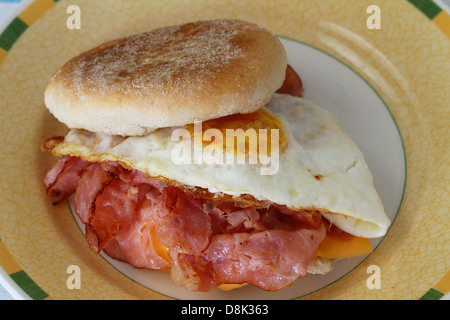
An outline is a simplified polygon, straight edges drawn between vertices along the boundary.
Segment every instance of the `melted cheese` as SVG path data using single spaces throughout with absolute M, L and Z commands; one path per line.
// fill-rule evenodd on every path
M 372 252 L 372 248 L 370 242 L 367 238 L 356 237 L 346 240 L 333 237 L 327 234 L 325 238 L 322 242 L 319 247 L 313 256 L 326 258 L 331 259 L 337 259 L 348 258 L 368 254 Z
M 156 238 L 155 230 L 153 227 L 150 232 L 152 244 L 155 251 L 158 255 L 170 263 L 171 259 L 168 253 L 168 249 Z
M 248 284 L 246 283 L 242 283 L 244 284 L 222 284 L 218 286 L 219 289 L 225 291 L 229 291 L 240 288 Z

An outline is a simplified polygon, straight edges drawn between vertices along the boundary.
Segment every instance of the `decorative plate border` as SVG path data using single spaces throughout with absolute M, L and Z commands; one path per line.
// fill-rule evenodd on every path
M 33 281 L 23 269 L 19 265 L 15 260 L 14 257 L 10 254 L 0 237 L 0 267 L 13 281 L 30 299 L 35 300 L 39 300 L 50 299 L 49 295 Z M 16 292 L 15 296 L 19 295 L 18 296 L 23 299 L 26 299 L 21 292 Z M 10 286 L 15 286 L 11 282 Z
M 422 12 L 426 16 L 436 25 L 437 25 L 446 36 L 450 38 L 450 15 L 437 4 L 431 0 L 406 0 L 409 2 Z
M 0 29 L 0 65 L 2 64 L 8 53 L 22 34 L 50 9 L 56 5 L 59 0 L 33 0 L 21 4 L 13 13 L 18 15 L 13 17 L 11 21 L 6 23 L 5 29 Z M 52 299 L 49 295 L 36 284 L 20 266 L 9 252 L 0 237 L 0 267 L 11 279 L 30 299 L 37 300 Z M 450 15 L 437 4 L 431 0 L 405 0 L 418 9 L 429 19 L 450 39 Z M 450 290 L 450 270 L 446 275 L 423 295 L 418 299 L 423 300 L 439 300 L 449 294 Z

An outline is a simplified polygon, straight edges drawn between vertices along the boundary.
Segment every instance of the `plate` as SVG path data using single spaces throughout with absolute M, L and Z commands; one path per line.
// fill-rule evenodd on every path
M 76 2 L 76 9 L 67 1 L 36 0 L 26 2 L 5 25 L 0 36 L 1 139 L 0 226 L 0 282 L 18 298 L 45 299 L 378 299 L 399 299 L 440 298 L 449 291 L 449 237 L 448 162 L 450 80 L 449 15 L 431 1 L 378 1 L 376 8 L 368 1 L 284 1 L 276 2 L 228 1 L 181 3 L 177 1 L 159 2 L 140 1 Z M 42 179 L 57 159 L 40 150 L 40 143 L 49 136 L 66 133 L 67 129 L 50 115 L 44 106 L 43 92 L 51 74 L 68 59 L 107 40 L 172 24 L 211 18 L 236 18 L 255 22 L 265 26 L 279 36 L 287 50 L 290 63 L 302 78 L 305 88 L 305 97 L 332 112 L 361 149 L 373 174 L 375 186 L 393 223 L 386 237 L 371 241 L 375 251 L 368 256 L 339 261 L 332 272 L 325 276 L 315 275 L 309 276 L 278 292 L 266 292 L 249 286 L 230 292 L 193 293 L 171 284 L 167 274 L 134 268 L 103 255 L 95 255 L 90 251 L 68 203 L 53 206 L 45 195 Z M 72 288 L 70 283 L 74 265 L 80 273 L 80 288 Z M 80 29 L 72 27 L 74 10 L 80 10 Z M 400 12 L 406 19 L 398 20 Z

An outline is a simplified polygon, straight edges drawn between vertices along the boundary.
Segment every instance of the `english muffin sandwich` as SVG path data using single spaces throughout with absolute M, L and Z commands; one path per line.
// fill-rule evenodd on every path
M 332 114 L 301 97 L 301 81 L 288 65 L 285 49 L 277 37 L 263 27 L 243 21 L 223 19 L 193 22 L 154 30 L 105 43 L 70 60 L 53 75 L 45 92 L 45 103 L 50 112 L 70 129 L 65 137 L 50 137 L 41 146 L 60 158 L 45 178 L 47 193 L 56 204 L 68 198 L 73 200 L 76 213 L 85 226 L 87 242 L 95 253 L 103 251 L 113 258 L 126 262 L 135 267 L 169 272 L 174 283 L 196 291 L 208 291 L 217 287 L 228 289 L 248 284 L 270 291 L 280 290 L 310 273 L 328 273 L 334 260 L 371 253 L 369 238 L 384 236 L 390 224 L 373 184 L 372 177 L 362 154 Z

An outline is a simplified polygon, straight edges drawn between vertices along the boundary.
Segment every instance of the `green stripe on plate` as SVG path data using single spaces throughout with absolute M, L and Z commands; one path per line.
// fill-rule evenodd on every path
M 16 272 L 9 275 L 23 291 L 29 295 L 33 300 L 42 300 L 48 297 L 48 294 L 39 287 L 25 272 L 26 271 L 21 270 Z
M 443 293 L 433 288 L 432 288 L 426 292 L 419 300 L 440 300 L 444 295 Z
M 9 51 L 13 45 L 22 34 L 28 27 L 26 23 L 21 20 L 20 18 L 16 17 L 6 28 L 0 36 L 0 47 L 7 51 Z
M 435 3 L 431 0 L 407 0 L 416 7 L 424 14 L 430 19 L 432 19 L 443 10 Z

